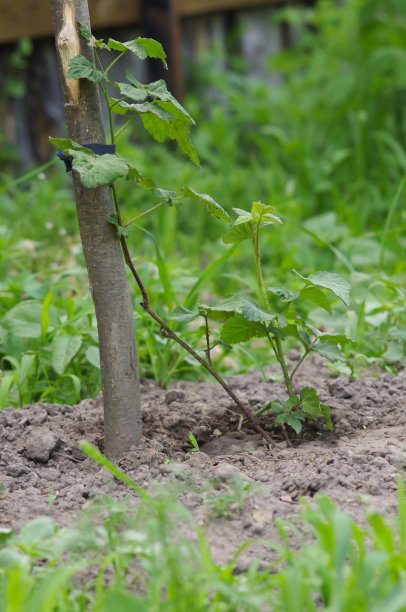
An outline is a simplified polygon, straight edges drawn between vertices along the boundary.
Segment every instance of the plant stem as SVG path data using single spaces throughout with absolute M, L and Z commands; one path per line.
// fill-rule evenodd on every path
M 125 228 L 126 228 L 134 222 L 147 215 L 151 212 L 155 210 L 165 204 L 164 200 L 146 211 L 140 214 L 139 215 L 128 222 L 124 224 L 121 225 Z
M 120 134 L 121 132 L 125 130 L 128 126 L 138 115 L 137 113 L 134 113 L 132 117 L 121 126 L 115 133 L 115 138 L 117 138 Z M 114 104 L 112 107 L 113 108 Z
M 207 360 L 208 364 L 212 367 L 211 352 L 210 342 L 210 338 L 208 322 L 208 318 L 207 314 L 204 315 L 205 323 L 205 330 L 206 344 L 207 348 L 205 352 L 206 352 Z
M 271 307 L 268 295 L 266 289 L 263 277 L 262 270 L 260 255 L 259 235 L 260 227 L 259 221 L 253 232 L 252 240 L 253 242 L 254 255 L 258 287 L 261 297 L 264 310 L 269 313 L 271 312 Z
M 120 239 L 124 255 L 125 262 L 129 267 L 134 277 L 141 292 L 143 300 L 140 305 L 159 325 L 163 336 L 170 338 L 176 342 L 198 361 L 217 381 L 224 389 L 240 410 L 246 417 L 254 428 L 266 441 L 270 445 L 275 446 L 275 443 L 266 431 L 262 429 L 255 420 L 250 412 L 239 399 L 222 377 L 221 377 L 209 362 L 204 360 L 196 351 L 174 332 L 164 320 L 151 308 L 147 292 L 132 262 L 125 236 L 121 236 Z
M 252 241 L 253 241 L 254 255 L 258 287 L 262 300 L 263 306 L 266 312 L 271 313 L 271 307 L 268 295 L 263 278 L 260 254 L 259 234 L 260 232 L 260 222 L 259 220 L 253 232 Z M 285 383 L 290 398 L 294 395 L 291 383 L 291 379 L 288 372 L 284 356 L 280 338 L 276 335 L 272 338 L 268 333 L 268 338 L 276 358 L 281 367 Z
M 118 62 L 121 58 L 126 52 L 127 51 L 122 51 L 110 64 L 104 72 L 104 73 L 107 77 L 107 75 L 110 69 L 114 66 L 116 62 Z
M 311 352 L 311 350 L 306 349 L 305 351 L 292 371 L 290 375 L 290 382 L 292 382 L 293 378 L 297 371 L 300 366 L 307 357 Z

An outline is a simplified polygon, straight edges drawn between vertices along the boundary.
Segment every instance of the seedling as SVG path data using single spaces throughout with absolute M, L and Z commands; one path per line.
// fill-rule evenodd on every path
M 208 195 L 198 193 L 186 185 L 178 193 L 160 188 L 152 178 L 147 178 L 134 166 L 115 152 L 116 139 L 133 120 L 139 117 L 145 129 L 160 143 L 169 138 L 175 140 L 182 152 L 186 154 L 194 164 L 199 165 L 199 160 L 189 139 L 189 127 L 195 123 L 189 114 L 167 89 L 163 79 L 149 84 L 141 84 L 129 70 L 124 71 L 126 82 L 118 82 L 110 80 L 109 71 L 126 53 L 131 53 L 141 60 L 151 57 L 161 60 L 166 68 L 166 57 L 161 45 L 153 39 L 140 38 L 122 43 L 110 38 L 106 43 L 101 39 L 96 39 L 88 27 L 80 22 L 80 32 L 94 52 L 97 68 L 82 55 L 78 55 L 69 61 L 68 80 L 86 79 L 99 84 L 108 111 L 111 145 L 113 145 L 111 152 L 96 150 L 94 145 L 79 144 L 69 139 L 49 138 L 59 149 L 59 155 L 65 163 L 68 171 L 72 169 L 77 172 L 84 187 L 93 188 L 103 185 L 111 186 L 115 212 L 107 220 L 115 229 L 122 248 L 124 259 L 135 279 L 142 295 L 141 307 L 159 324 L 162 335 L 175 341 L 194 357 L 223 387 L 242 412 L 268 443 L 273 443 L 270 437 L 256 422 L 248 410 L 213 367 L 209 350 L 204 358 L 173 331 L 169 325 L 152 309 L 146 289 L 132 262 L 127 243 L 128 227 L 139 219 L 165 205 L 173 205 L 183 199 L 190 198 L 205 205 L 209 213 L 228 223 L 230 218 L 226 211 Z M 127 222 L 123 221 L 116 188 L 114 182 L 118 178 L 134 181 L 135 185 L 154 192 L 161 200 L 148 210 Z M 99 49 L 119 54 L 104 68 L 98 53 Z M 114 114 L 130 116 L 128 120 L 115 130 L 114 124 Z M 119 91 L 119 98 L 110 97 L 108 85 Z
M 290 444 L 284 425 L 290 425 L 298 434 L 306 418 L 315 419 L 322 417 L 327 427 L 332 428 L 328 407 L 320 402 L 315 389 L 306 386 L 297 392 L 292 382 L 300 366 L 309 355 L 316 352 L 334 362 L 347 360 L 339 348 L 349 340 L 345 335 L 322 331 L 303 319 L 296 309 L 304 301 L 313 303 L 331 313 L 330 296 L 337 298 L 349 307 L 350 285 L 337 274 L 321 271 L 306 277 L 293 271 L 301 286 L 296 289 L 276 287 L 265 283 L 261 264 L 260 235 L 264 227 L 281 224 L 282 220 L 274 214 L 274 208 L 258 202 L 253 203 L 250 211 L 234 208 L 232 217 L 208 195 L 198 193 L 186 185 L 177 193 L 159 188 L 153 179 L 147 178 L 134 166 L 114 152 L 100 155 L 92 149 L 68 139 L 50 139 L 59 147 L 66 163 L 79 173 L 83 186 L 90 188 L 105 184 L 111 186 L 116 211 L 107 221 L 115 227 L 125 258 L 142 294 L 141 306 L 159 325 L 163 336 L 174 340 L 193 356 L 223 387 L 258 432 L 271 444 L 271 438 L 258 424 L 247 409 L 213 367 L 211 353 L 216 344 L 231 345 L 245 342 L 254 338 L 264 338 L 280 366 L 288 397 L 287 401 L 273 398 L 257 412 L 256 417 L 269 409 L 276 415 L 275 424 L 281 426 L 286 441 Z M 164 205 L 173 205 L 185 198 L 191 198 L 206 205 L 208 212 L 227 224 L 228 229 L 223 239 L 226 244 L 235 245 L 247 239 L 252 243 L 259 301 L 240 293 L 228 298 L 217 300 L 210 305 L 200 304 L 195 312 L 179 305 L 171 314 L 171 320 L 185 323 L 200 317 L 204 318 L 203 333 L 206 347 L 203 353 L 205 357 L 184 341 L 151 307 L 146 289 L 132 262 L 126 239 L 129 225 Z M 99 84 L 108 110 L 111 144 L 115 145 L 116 139 L 135 118 L 140 117 L 144 127 L 157 140 L 161 142 L 168 138 L 176 141 L 179 147 L 195 164 L 200 163 L 189 139 L 189 128 L 194 122 L 188 113 L 168 91 L 163 80 L 145 85 L 139 82 L 129 70 L 125 71 L 126 82 L 118 82 L 110 80 L 109 71 L 125 53 L 130 52 L 139 58 L 154 57 L 160 59 L 166 67 L 166 56 L 160 44 L 154 40 L 141 38 L 122 43 L 113 39 L 97 40 L 85 25 L 80 24 L 81 34 L 94 50 L 97 68 L 81 55 L 71 59 L 68 75 L 69 79 L 88 79 Z M 128 221 L 123 221 L 114 181 L 119 177 L 134 181 L 137 186 L 154 192 L 161 200 L 147 211 Z M 290 372 L 285 357 L 284 341 L 291 337 L 302 347 L 302 355 Z M 103 67 L 98 52 L 99 48 L 119 53 L 107 67 Z M 219 336 L 213 339 L 209 325 L 209 318 L 222 321 Z M 126 115 L 130 118 L 115 130 L 113 114 Z M 109 97 L 108 85 L 119 91 L 120 98 Z
M 350 340 L 343 334 L 322 331 L 303 319 L 296 309 L 304 300 L 324 309 L 331 314 L 330 297 L 339 298 L 348 308 L 351 286 L 337 274 L 326 272 L 318 272 L 306 277 L 294 270 L 294 274 L 303 286 L 295 290 L 267 285 L 264 279 L 261 262 L 260 235 L 263 228 L 280 224 L 282 220 L 276 215 L 273 207 L 254 201 L 250 211 L 233 208 L 235 217 L 223 239 L 226 244 L 233 244 L 248 240 L 252 243 L 259 299 L 258 303 L 241 292 L 228 298 L 217 300 L 209 305 L 200 304 L 195 312 L 181 306 L 173 311 L 172 318 L 178 321 L 190 321 L 202 316 L 205 322 L 206 352 L 208 358 L 213 347 L 219 343 L 230 345 L 246 342 L 254 338 L 262 338 L 268 343 L 280 367 L 288 397 L 286 401 L 275 398 L 266 403 L 254 416 L 258 416 L 268 410 L 276 414 L 275 425 L 280 425 L 287 440 L 286 424 L 299 433 L 306 418 L 314 420 L 322 416 L 327 427 L 332 428 L 328 406 L 320 403 L 316 390 L 307 386 L 296 392 L 293 383 L 295 375 L 305 359 L 315 352 L 334 362 L 347 360 L 339 348 Z M 300 358 L 294 367 L 289 371 L 285 356 L 284 343 L 289 338 L 296 340 L 303 349 Z M 219 337 L 212 342 L 208 321 L 209 318 L 222 321 Z
M 192 449 L 186 453 L 185 457 L 189 456 L 190 454 L 195 452 L 199 452 L 200 450 L 198 443 L 193 433 L 190 431 L 188 434 L 189 441 L 190 441 L 193 447 L 193 449 Z
M 206 497 L 203 501 L 210 506 L 210 514 L 217 518 L 237 518 L 238 514 L 241 512 L 243 504 L 252 491 L 252 485 L 246 481 L 238 477 L 234 477 L 229 485 L 223 489 L 216 495 Z

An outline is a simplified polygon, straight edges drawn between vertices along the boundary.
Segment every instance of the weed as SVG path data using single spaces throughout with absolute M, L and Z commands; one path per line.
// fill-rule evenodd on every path
M 251 493 L 252 491 L 252 485 L 241 478 L 233 477 L 230 483 L 224 487 L 215 495 L 211 495 L 204 497 L 203 502 L 209 505 L 209 515 L 218 518 L 236 518 L 241 511 L 244 503 Z M 213 487 L 218 489 L 218 483 L 214 482 Z

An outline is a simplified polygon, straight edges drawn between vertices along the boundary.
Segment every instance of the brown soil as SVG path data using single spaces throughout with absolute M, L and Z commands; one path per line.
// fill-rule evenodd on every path
M 181 500 L 198 523 L 203 525 L 211 545 L 214 558 L 220 563 L 227 562 L 240 543 L 251 538 L 276 541 L 278 537 L 274 518 L 293 518 L 300 510 L 299 497 L 310 499 L 316 494 L 327 493 L 339 507 L 361 523 L 366 510 L 393 516 L 397 510 L 396 492 L 399 467 L 404 465 L 406 410 L 406 374 L 367 376 L 353 380 L 343 376 L 333 379 L 319 358 L 304 365 L 294 384 L 299 389 L 304 386 L 315 386 L 323 403 L 330 405 L 334 431 L 329 433 L 320 422 L 307 425 L 300 437 L 292 435 L 293 449 L 287 448 L 278 431 L 272 428 L 272 416 L 266 413 L 260 422 L 273 436 L 277 444 L 277 449 L 267 450 L 258 435 L 245 425 L 238 429 L 240 419 L 232 402 L 218 385 L 205 382 L 176 382 L 168 392 L 148 380 L 142 380 L 144 435 L 141 446 L 115 461 L 142 488 L 160 482 L 182 481 L 186 484 Z M 12 526 L 17 530 L 29 520 L 43 514 L 50 515 L 58 524 L 66 525 L 95 497 L 106 494 L 121 497 L 128 494 L 127 488 L 83 455 L 76 445 L 82 438 L 102 447 L 103 425 L 102 397 L 86 400 L 75 406 L 40 403 L 17 410 L 9 408 L 0 413 L 0 481 L 5 487 L 0 493 L 0 527 Z M 265 383 L 258 371 L 248 375 L 232 377 L 229 382 L 253 412 L 273 397 L 284 398 L 282 383 Z M 252 484 L 252 490 L 241 511 L 236 504 L 231 509 L 235 518 L 216 518 L 210 515 L 210 505 L 204 501 L 225 489 L 236 475 Z M 271 554 L 259 543 L 244 552 L 239 561 L 241 570 L 257 555 L 265 559 Z M 191 430 L 199 442 L 201 452 L 184 455 L 192 448 L 187 437 Z M 208 483 L 215 478 L 221 489 L 208 492 Z

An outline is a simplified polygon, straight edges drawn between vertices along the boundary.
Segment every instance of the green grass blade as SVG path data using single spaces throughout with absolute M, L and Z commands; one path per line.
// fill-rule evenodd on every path
M 238 244 L 234 244 L 218 258 L 214 260 L 206 267 L 204 271 L 188 293 L 183 303 L 183 306 L 190 308 L 194 305 L 196 296 L 201 286 L 214 276 L 223 265 L 233 254 L 238 247 Z
M 93 445 L 86 441 L 81 441 L 79 444 L 79 448 L 89 457 L 101 466 L 108 470 L 113 476 L 120 480 L 138 494 L 144 499 L 149 499 L 148 494 L 123 472 L 110 461 Z
M 379 263 L 380 267 L 382 268 L 384 264 L 386 247 L 388 235 L 389 230 L 399 201 L 404 188 L 405 180 L 403 177 L 399 185 L 395 195 L 391 203 L 387 214 L 382 232 L 381 243 L 381 249 Z

